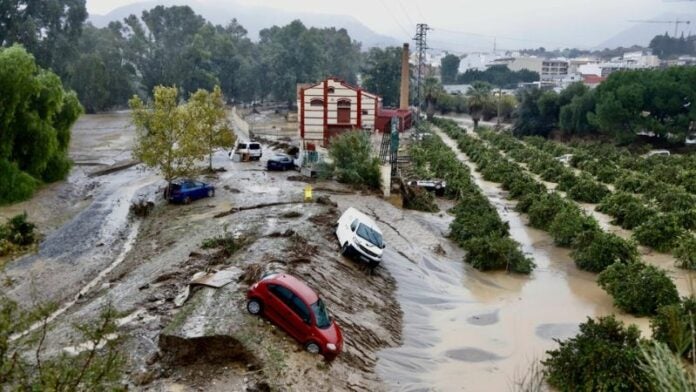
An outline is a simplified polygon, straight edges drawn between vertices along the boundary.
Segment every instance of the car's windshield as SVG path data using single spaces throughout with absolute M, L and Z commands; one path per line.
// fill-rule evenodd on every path
M 258 150 L 262 147 L 258 144 L 250 144 L 249 147 L 249 149 L 254 150 Z
M 238 143 L 238 149 L 246 149 L 247 147 L 248 146 L 244 143 L 240 143 L 239 145 Z
M 382 235 L 366 225 L 361 223 L 356 231 L 358 236 L 368 241 L 377 247 L 381 247 L 383 244 L 383 240 Z
M 312 312 L 314 313 L 316 321 L 316 326 L 319 328 L 324 329 L 328 328 L 331 324 L 331 320 L 329 315 L 322 300 L 320 298 L 318 301 L 311 305 Z

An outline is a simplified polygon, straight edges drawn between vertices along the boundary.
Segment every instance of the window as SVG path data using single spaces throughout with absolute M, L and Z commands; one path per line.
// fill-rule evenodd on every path
M 323 107 L 324 103 L 325 102 L 321 99 L 315 98 L 310 101 L 310 106 L 317 107 Z
M 329 315 L 322 300 L 320 298 L 318 301 L 311 305 L 313 313 L 314 313 L 316 321 L 316 326 L 322 329 L 328 328 L 331 324 L 331 320 Z
M 374 245 L 378 247 L 382 247 L 383 243 L 383 239 L 381 234 L 375 231 L 371 228 L 363 224 L 360 224 L 357 231 L 357 235 L 362 238 L 368 241 Z
M 350 225 L 352 231 L 355 231 L 359 224 L 359 223 L 358 219 L 356 219 L 351 223 L 351 227 Z
M 328 89 L 328 93 L 334 93 L 335 91 L 334 87 L 329 87 Z
M 272 294 L 278 298 L 286 305 L 304 321 L 307 322 L 311 321 L 308 307 L 304 304 L 300 298 L 295 295 L 292 291 L 282 286 L 278 285 L 269 285 L 269 290 Z
M 338 99 L 337 106 L 340 108 L 350 108 L 351 104 L 351 101 L 347 99 L 340 99 L 339 101 Z
M 292 298 L 294 295 L 290 290 L 282 286 L 278 285 L 269 285 L 269 291 L 282 301 L 287 305 L 290 306 Z
M 368 110 L 362 110 L 362 115 L 367 115 L 369 114 Z
M 308 323 L 311 321 L 309 308 L 307 306 L 299 297 L 293 295 L 292 300 L 291 309 L 304 321 Z

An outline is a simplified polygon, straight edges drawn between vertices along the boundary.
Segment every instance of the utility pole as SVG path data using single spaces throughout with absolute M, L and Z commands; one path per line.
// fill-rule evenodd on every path
M 420 122 L 421 102 L 421 87 L 425 69 L 425 59 L 427 48 L 427 31 L 430 29 L 427 24 L 421 23 L 417 24 L 416 33 L 414 40 L 416 43 L 416 48 L 418 56 L 417 73 L 416 85 L 417 93 L 416 91 L 417 122 Z
M 502 92 L 502 88 L 499 87 L 498 91 L 497 110 L 497 127 L 496 125 L 497 130 L 501 130 L 501 108 Z

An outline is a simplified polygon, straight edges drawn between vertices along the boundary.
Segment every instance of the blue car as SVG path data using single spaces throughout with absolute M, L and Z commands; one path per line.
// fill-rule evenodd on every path
M 215 187 L 212 185 L 189 179 L 175 180 L 167 190 L 165 187 L 165 197 L 169 202 L 176 203 L 181 203 L 188 204 L 194 200 L 206 197 L 213 197 L 215 194 Z
M 294 168 L 294 164 L 293 159 L 289 156 L 285 154 L 275 154 L 270 158 L 268 159 L 267 164 L 267 170 L 280 170 L 282 171 L 292 169 Z

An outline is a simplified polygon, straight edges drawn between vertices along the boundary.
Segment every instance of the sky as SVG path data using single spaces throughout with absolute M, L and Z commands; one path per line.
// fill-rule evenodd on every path
M 416 23 L 424 22 L 435 29 L 430 33 L 430 46 L 436 48 L 454 40 L 483 38 L 492 45 L 493 36 L 500 49 L 506 46 L 587 47 L 595 46 L 617 33 L 635 25 L 630 20 L 652 19 L 664 15 L 696 14 L 696 1 L 676 0 L 460 0 L 358 0 L 338 1 L 316 0 L 191 0 L 205 3 L 226 4 L 233 6 L 235 2 L 293 11 L 309 11 L 353 16 L 374 31 L 392 36 L 401 40 L 410 38 L 414 32 Z M 141 1 L 137 0 L 86 0 L 89 13 L 105 14 L 117 7 Z M 684 31 L 696 33 L 696 20 Z M 673 26 L 665 25 L 665 30 L 673 31 Z

